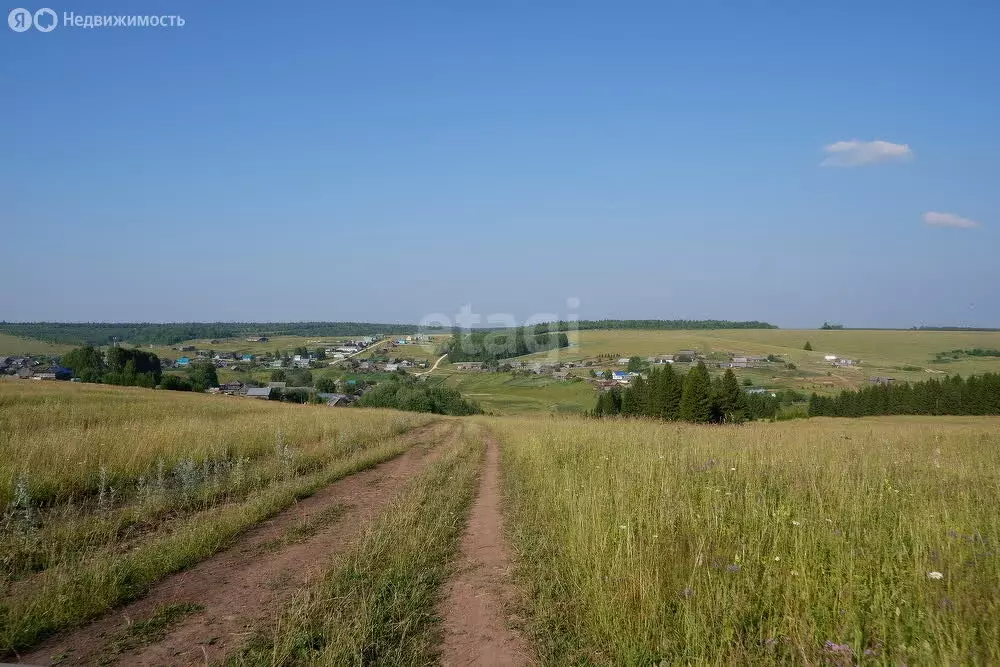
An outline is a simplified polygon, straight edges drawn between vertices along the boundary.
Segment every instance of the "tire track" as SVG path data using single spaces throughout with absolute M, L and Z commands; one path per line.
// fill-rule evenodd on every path
M 364 525 L 389 503 L 399 486 L 431 464 L 442 448 L 437 444 L 458 437 L 462 426 L 454 422 L 442 423 L 401 436 L 412 441 L 412 446 L 396 458 L 332 483 L 249 531 L 228 549 L 155 585 L 144 598 L 111 612 L 84 628 L 51 638 L 20 658 L 29 664 L 89 664 L 176 665 L 217 662 L 242 646 L 256 628 L 262 627 L 291 595 L 319 573 L 334 555 L 344 552 L 358 537 Z M 111 654 L 110 643 L 128 629 L 133 621 L 152 617 L 157 609 L 176 604 L 198 604 L 203 610 L 179 620 L 160 640 L 119 654 Z M 282 538 L 311 518 L 339 513 L 335 520 L 301 541 L 288 544 Z
M 511 628 L 512 619 L 508 611 L 516 601 L 518 594 L 510 575 L 510 549 L 503 532 L 503 518 L 500 505 L 499 464 L 499 442 L 489 434 L 486 440 L 487 447 L 478 494 L 470 513 L 455 574 L 446 587 L 441 614 L 444 620 L 444 638 L 440 662 L 447 667 L 472 666 L 505 666 L 518 667 L 532 663 L 528 644 L 520 633 Z

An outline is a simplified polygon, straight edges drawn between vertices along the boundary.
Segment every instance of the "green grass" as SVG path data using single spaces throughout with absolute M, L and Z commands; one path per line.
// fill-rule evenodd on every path
M 502 439 L 509 524 L 518 552 L 517 573 L 528 592 L 530 625 L 547 664 L 893 664 L 994 664 L 1000 661 L 1000 518 L 1000 420 L 993 418 L 886 418 L 836 421 L 823 419 L 732 427 L 567 419 L 500 418 L 488 422 Z
M 449 562 L 456 550 L 475 491 L 477 476 L 483 450 L 482 439 L 466 432 L 466 437 L 444 453 L 441 460 L 410 484 L 367 529 L 357 548 L 331 566 L 322 579 L 302 593 L 280 613 L 271 633 L 257 637 L 242 653 L 230 659 L 229 664 L 425 665 L 433 663 L 440 637 L 434 615 L 442 585 L 449 571 Z
M 26 338 L 0 333 L 0 356 L 37 355 L 59 355 L 71 350 L 76 346 L 50 343 L 36 339 Z
M 395 436 L 411 428 L 430 423 L 430 416 L 360 409 L 347 411 L 131 388 L 12 381 L 0 383 L 0 489 L 4 513 L 0 518 L 0 652 L 26 647 L 53 631 L 76 625 L 144 592 L 153 583 L 222 549 L 237 535 L 333 481 L 398 455 L 409 445 Z
M 455 371 L 443 366 L 428 378 L 429 382 L 444 382 L 462 392 L 463 396 L 480 404 L 486 412 L 498 414 L 548 413 L 576 413 L 592 409 L 597 396 L 591 384 L 581 381 L 565 381 L 537 375 L 521 375 L 513 376 L 509 373 L 496 373 Z M 585 370 L 578 373 L 584 376 Z
M 170 628 L 186 617 L 204 610 L 201 605 L 186 603 L 176 603 L 162 606 L 156 609 L 153 615 L 145 619 L 136 620 L 112 638 L 107 648 L 109 655 L 103 655 L 104 661 L 110 662 L 111 658 L 129 650 L 158 641 L 166 636 Z

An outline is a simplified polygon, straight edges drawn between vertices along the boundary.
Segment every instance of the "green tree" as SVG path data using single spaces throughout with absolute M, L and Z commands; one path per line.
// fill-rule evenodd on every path
M 189 380 L 194 391 L 202 392 L 212 387 L 217 387 L 219 384 L 216 369 L 213 363 L 207 362 L 197 362 L 190 365 L 188 369 Z
M 627 369 L 628 372 L 642 372 L 645 368 L 645 363 L 641 357 L 637 356 L 633 356 L 629 358 Z
M 807 341 L 804 346 L 803 349 L 806 351 L 812 351 L 813 349 L 811 342 Z
M 684 382 L 683 391 L 679 411 L 679 419 L 692 422 L 702 423 L 711 421 L 712 415 L 711 379 L 704 362 L 699 362 L 695 368 L 688 372 Z
M 101 382 L 105 370 L 104 355 L 95 347 L 88 345 L 73 350 L 60 358 L 60 365 L 72 370 L 74 376 L 85 382 Z
M 740 423 L 746 420 L 747 402 L 744 394 L 735 375 L 731 369 L 727 369 L 722 378 L 718 400 L 722 421 L 729 423 Z
M 329 376 L 321 376 L 315 380 L 314 386 L 317 392 L 326 393 L 337 393 L 337 383 L 336 378 Z
M 276 369 L 271 371 L 270 376 L 270 382 L 284 382 L 288 379 L 285 371 L 281 369 Z

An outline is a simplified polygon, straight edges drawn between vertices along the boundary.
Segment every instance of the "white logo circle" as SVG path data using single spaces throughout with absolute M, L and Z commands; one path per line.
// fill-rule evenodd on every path
M 34 13 L 34 24 L 36 29 L 41 32 L 46 33 L 51 32 L 57 25 L 58 17 L 55 11 L 49 8 L 42 8 Z M 40 17 L 48 16 L 51 20 L 47 23 L 43 23 L 40 19 Z
M 21 8 L 15 8 L 9 12 L 8 19 L 8 24 L 10 28 L 16 32 L 24 32 L 30 29 L 32 24 L 32 14 L 27 9 Z

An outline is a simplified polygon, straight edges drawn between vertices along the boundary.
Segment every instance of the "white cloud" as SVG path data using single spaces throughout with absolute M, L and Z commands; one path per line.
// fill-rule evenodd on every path
M 878 140 L 867 142 L 854 139 L 849 141 L 839 141 L 823 147 L 827 157 L 821 162 L 821 166 L 852 167 L 884 162 L 905 160 L 913 157 L 913 152 L 907 144 L 899 144 Z
M 959 228 L 973 228 L 981 226 L 980 222 L 959 216 L 952 213 L 935 212 L 926 212 L 923 217 L 924 221 L 927 225 L 935 226 Z

